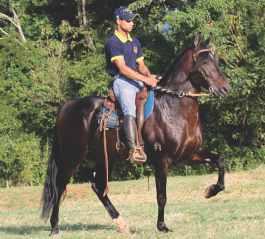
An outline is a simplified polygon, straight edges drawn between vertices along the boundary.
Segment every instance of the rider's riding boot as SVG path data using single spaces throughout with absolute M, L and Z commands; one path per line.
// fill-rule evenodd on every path
M 129 148 L 129 152 L 127 160 L 129 160 L 132 162 L 138 163 L 140 164 L 145 162 L 147 158 L 146 155 L 142 149 L 141 151 L 141 147 L 137 147 L 136 144 L 136 135 L 137 131 L 136 126 L 135 119 L 133 116 L 127 115 L 125 116 L 124 117 L 124 130 L 128 148 Z

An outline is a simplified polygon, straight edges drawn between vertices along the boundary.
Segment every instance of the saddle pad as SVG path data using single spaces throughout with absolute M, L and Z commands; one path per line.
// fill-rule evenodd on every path
M 99 112 L 96 117 L 97 117 L 97 121 L 99 126 L 103 116 L 104 116 L 107 114 L 109 114 L 108 119 L 106 125 L 107 128 L 116 128 L 120 126 L 120 124 L 119 120 L 122 116 L 115 111 L 112 111 L 109 115 L 110 110 L 104 106 L 102 106 Z M 151 90 L 148 92 L 148 96 L 144 107 L 144 119 L 146 119 L 150 116 L 153 111 L 154 105 L 154 92 L 155 91 Z
M 108 115 L 108 119 L 106 123 L 106 127 L 109 128 L 118 128 L 120 124 L 119 120 L 120 116 L 118 115 L 116 111 L 112 111 L 110 114 L 110 109 L 109 109 L 104 106 L 102 106 L 99 112 L 96 117 L 98 125 L 100 125 L 102 120 L 102 117 L 106 117 L 104 116 Z
M 144 119 L 146 119 L 150 116 L 153 111 L 154 105 L 154 98 L 155 100 L 154 94 L 154 90 L 150 90 L 149 92 L 148 90 L 148 96 L 145 104 L 144 111 Z

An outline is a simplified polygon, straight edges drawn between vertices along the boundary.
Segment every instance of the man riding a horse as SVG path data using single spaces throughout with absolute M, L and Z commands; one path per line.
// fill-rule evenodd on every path
M 138 134 L 141 129 L 140 125 L 143 123 L 143 107 L 139 107 L 139 110 L 136 109 L 136 94 L 145 91 L 145 85 L 153 87 L 157 86 L 157 80 L 145 64 L 140 42 L 138 39 L 130 36 L 130 32 L 132 31 L 134 25 L 133 21 L 136 15 L 124 7 L 120 7 L 115 10 L 114 14 L 116 25 L 116 29 L 113 35 L 106 41 L 105 50 L 107 65 L 107 72 L 114 78 L 113 85 L 113 90 L 124 117 L 123 124 L 126 142 L 129 149 L 128 160 L 135 162 L 142 162 L 146 161 L 146 156 L 143 149 L 143 142 L 139 143 L 139 138 Z M 137 116 L 137 128 L 135 119 Z
M 117 27 L 115 33 L 106 43 L 106 52 L 109 72 L 114 78 L 113 89 L 124 116 L 125 135 L 131 150 L 130 157 L 137 157 L 132 153 L 136 147 L 135 118 L 137 114 L 137 95 L 145 84 L 155 88 L 153 107 L 150 115 L 146 119 L 142 127 L 142 134 L 145 144 L 145 148 L 150 164 L 154 167 L 158 210 L 157 221 L 157 230 L 164 232 L 169 231 L 164 218 L 167 199 L 167 176 L 170 166 L 207 164 L 218 170 L 218 178 L 216 183 L 210 185 L 205 191 L 205 197 L 209 199 L 225 189 L 225 167 L 224 158 L 220 155 L 201 148 L 203 138 L 198 97 L 205 94 L 201 91 L 206 89 L 211 95 L 224 96 L 228 94 L 230 87 L 218 64 L 217 56 L 210 46 L 210 37 L 206 41 L 201 34 L 196 35 L 192 45 L 184 49 L 180 55 L 174 61 L 157 86 L 157 81 L 144 64 L 140 43 L 136 38 L 131 38 L 129 34 L 133 27 L 133 20 L 135 16 L 125 8 L 119 8 L 115 13 Z M 118 138 L 108 141 L 108 147 L 103 147 L 99 134 L 97 117 L 106 101 L 105 97 L 94 95 L 67 101 L 58 110 L 55 127 L 54 136 L 43 193 L 42 218 L 46 219 L 50 218 L 51 230 L 51 235 L 59 234 L 59 213 L 60 201 L 72 176 L 84 160 L 90 165 L 88 169 L 88 179 L 91 183 L 92 188 L 121 232 L 125 228 L 119 212 L 114 206 L 108 196 L 108 174 L 111 170 L 111 164 L 117 159 L 117 147 L 116 143 Z

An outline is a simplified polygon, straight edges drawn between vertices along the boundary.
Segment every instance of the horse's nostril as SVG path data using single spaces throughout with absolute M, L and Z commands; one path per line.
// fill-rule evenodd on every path
M 224 95 L 227 95 L 230 89 L 229 85 L 225 85 L 227 86 L 222 87 L 222 91 L 226 94 Z
M 220 92 L 221 96 L 226 96 L 227 94 L 227 89 L 226 88 L 222 88 L 221 90 L 220 88 Z
M 228 93 L 229 89 L 229 85 L 225 85 L 225 86 L 219 88 L 218 86 L 218 88 L 214 86 L 210 86 L 208 89 L 211 95 L 212 94 L 216 96 L 226 96 Z

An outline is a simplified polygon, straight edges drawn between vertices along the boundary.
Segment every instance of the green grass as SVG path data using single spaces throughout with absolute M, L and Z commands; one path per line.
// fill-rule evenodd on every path
M 265 238 L 265 165 L 254 170 L 227 174 L 226 179 L 226 191 L 207 201 L 203 196 L 205 188 L 216 181 L 216 174 L 202 176 L 168 177 L 168 200 L 166 208 L 166 224 L 174 231 L 166 234 L 161 233 L 156 230 L 156 223 L 157 211 L 154 178 L 150 178 L 150 191 L 147 190 L 147 179 L 132 181 L 110 182 L 110 197 L 122 216 L 128 223 L 132 232 L 131 234 L 122 234 L 117 232 L 115 226 L 103 207 L 87 184 L 69 185 L 67 197 L 61 205 L 60 218 L 60 227 L 61 231 L 60 238 L 98 238 L 164 238 L 229 239 L 237 238 L 242 239 Z M 48 238 L 50 228 L 49 223 L 45 223 L 39 219 L 41 187 L 17 187 L 6 189 L 0 189 L 0 238 L 6 239 L 23 238 Z

